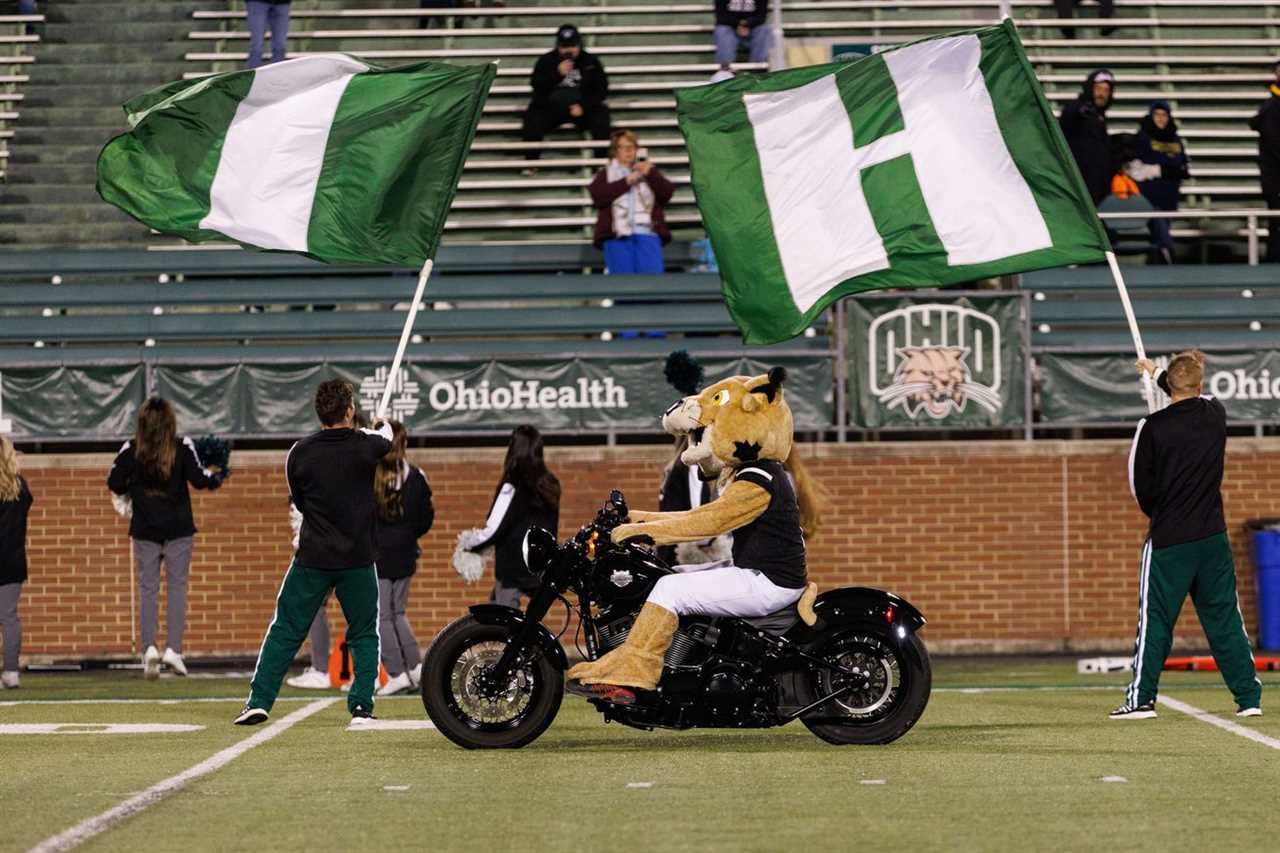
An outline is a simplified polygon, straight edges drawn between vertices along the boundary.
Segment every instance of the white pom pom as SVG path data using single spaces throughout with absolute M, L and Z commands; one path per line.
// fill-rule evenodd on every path
M 125 518 L 131 517 L 132 513 L 132 507 L 131 498 L 127 495 L 118 495 L 112 492 L 111 497 L 113 505 L 118 514 Z
M 483 555 L 471 552 L 459 545 L 454 552 L 452 560 L 452 565 L 465 582 L 469 584 L 477 582 L 484 573 L 485 559 Z

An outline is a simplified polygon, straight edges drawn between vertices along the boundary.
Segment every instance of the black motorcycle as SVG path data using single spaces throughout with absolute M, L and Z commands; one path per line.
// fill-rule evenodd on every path
M 654 691 L 637 690 L 634 705 L 589 698 L 605 719 L 637 728 L 765 728 L 798 719 L 817 736 L 831 744 L 885 744 L 906 734 L 923 714 L 932 689 L 928 651 L 917 633 L 926 620 L 909 602 L 881 590 L 852 587 L 831 590 L 817 597 L 815 625 L 804 624 L 794 606 L 761 618 L 683 616 L 666 655 L 661 681 Z M 655 582 L 672 571 L 642 544 L 611 542 L 610 531 L 628 518 L 622 493 L 615 491 L 593 521 L 560 546 L 546 530 L 533 528 L 525 538 L 526 564 L 542 581 L 525 612 L 495 604 L 476 605 L 436 636 L 425 658 L 421 682 L 426 712 L 442 735 L 465 748 L 519 748 L 535 740 L 554 720 L 564 695 L 567 660 L 558 638 L 540 622 L 558 599 L 566 606 L 565 630 L 575 609 L 563 593 L 576 593 L 579 622 L 575 641 L 587 659 L 594 660 L 622 644 Z

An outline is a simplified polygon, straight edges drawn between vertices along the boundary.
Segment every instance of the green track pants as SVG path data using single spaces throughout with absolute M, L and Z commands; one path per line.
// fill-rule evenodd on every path
M 348 625 L 345 641 L 353 658 L 354 675 L 347 702 L 351 712 L 360 706 L 372 712 L 380 652 L 378 629 L 378 585 L 374 566 L 340 571 L 311 570 L 295 562 L 291 563 L 278 594 L 274 616 L 262 645 L 251 685 L 249 706 L 270 711 L 277 697 L 282 682 L 308 633 L 316 614 L 331 590 L 335 591 Z
M 1157 694 L 1160 675 L 1172 644 L 1173 629 L 1185 598 L 1190 595 L 1222 677 L 1240 708 L 1260 706 L 1261 684 L 1257 678 L 1250 643 L 1239 608 L 1234 563 L 1227 535 L 1223 532 L 1200 540 L 1154 550 L 1149 540 L 1143 547 L 1139 617 L 1133 669 L 1134 677 L 1126 692 L 1127 704 L 1135 706 L 1154 700 Z

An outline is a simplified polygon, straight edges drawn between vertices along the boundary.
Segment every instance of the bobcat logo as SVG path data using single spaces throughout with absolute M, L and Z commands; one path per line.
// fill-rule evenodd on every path
M 966 305 L 930 303 L 903 307 L 883 314 L 871 323 L 868 333 L 868 389 L 887 410 L 897 409 L 914 421 L 923 412 L 936 421 L 964 411 L 970 399 L 986 410 L 996 414 L 1002 407 L 1000 325 L 993 317 Z
M 999 395 L 983 385 L 972 381 L 970 370 L 965 360 L 969 353 L 969 348 L 952 346 L 939 347 L 906 347 L 896 350 L 901 359 L 895 372 L 893 383 L 879 395 L 879 399 L 889 410 L 901 406 L 907 417 L 916 418 L 922 408 L 933 419 L 942 419 L 954 412 L 963 412 L 967 401 L 971 398 L 993 413 L 999 410 L 1001 403 Z

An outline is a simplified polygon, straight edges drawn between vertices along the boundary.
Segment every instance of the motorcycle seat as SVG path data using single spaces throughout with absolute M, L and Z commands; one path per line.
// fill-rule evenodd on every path
M 779 610 L 761 617 L 745 618 L 744 621 L 756 628 L 770 634 L 779 635 L 786 633 L 800 618 L 795 604 L 791 604 Z

